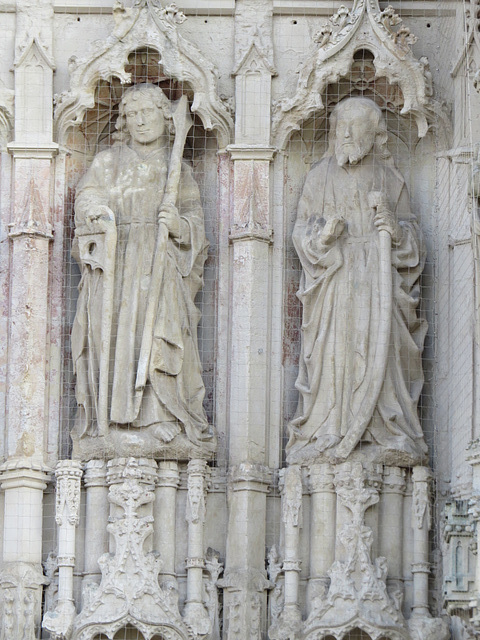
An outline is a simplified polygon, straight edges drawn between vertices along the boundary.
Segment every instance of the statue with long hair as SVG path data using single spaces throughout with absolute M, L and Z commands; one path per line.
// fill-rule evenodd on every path
M 299 203 L 293 241 L 303 269 L 298 294 L 303 306 L 302 341 L 297 387 L 299 394 L 297 412 L 289 427 L 287 458 L 291 463 L 324 459 L 335 461 L 344 460 L 359 449 L 373 460 L 398 465 L 420 464 L 427 450 L 419 420 L 417 406 L 423 383 L 421 356 L 427 325 L 417 312 L 420 296 L 419 279 L 425 263 L 425 252 L 419 227 L 410 209 L 409 198 L 403 177 L 395 167 L 387 147 L 387 126 L 381 110 L 371 99 L 350 98 L 338 103 L 330 117 L 329 147 L 326 155 L 308 174 Z
M 143 83 L 127 90 L 120 104 L 117 125 L 117 144 L 97 155 L 77 189 L 75 205 L 76 252 L 82 271 L 78 304 L 72 332 L 72 352 L 76 376 L 77 419 L 72 435 L 78 455 L 142 455 L 188 457 L 213 452 L 216 443 L 202 405 L 205 392 L 197 342 L 197 326 L 200 314 L 193 301 L 203 282 L 203 269 L 207 248 L 199 191 L 191 169 L 182 159 L 184 139 L 171 145 L 172 136 L 177 136 L 170 102 L 158 86 Z

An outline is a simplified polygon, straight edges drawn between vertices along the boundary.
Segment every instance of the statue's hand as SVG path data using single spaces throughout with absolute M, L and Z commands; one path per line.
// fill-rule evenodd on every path
M 115 223 L 115 217 L 113 212 L 107 205 L 101 205 L 91 210 L 86 216 L 86 225 L 95 233 L 106 231 L 108 225 Z
M 178 240 L 182 234 L 182 230 L 181 225 L 182 221 L 179 215 L 177 207 L 173 205 L 162 205 L 158 215 L 158 221 L 166 225 L 168 229 L 170 236 Z
M 321 234 L 321 240 L 324 245 L 330 244 L 335 240 L 339 238 L 343 232 L 345 228 L 345 221 L 343 217 L 338 217 L 327 220 Z
M 400 225 L 396 221 L 395 216 L 390 211 L 386 210 L 378 211 L 378 209 L 374 217 L 374 224 L 378 231 L 387 231 L 390 235 L 394 244 L 400 243 L 402 236 L 402 231 Z

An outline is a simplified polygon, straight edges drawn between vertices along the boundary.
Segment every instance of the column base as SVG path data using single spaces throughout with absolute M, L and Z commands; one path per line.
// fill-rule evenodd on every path
M 205 636 L 211 633 L 212 627 L 212 623 L 205 607 L 201 602 L 190 601 L 186 603 L 183 616 L 185 624 L 191 628 L 196 636 Z
M 300 638 L 300 634 L 302 627 L 302 620 L 300 611 L 297 604 L 292 603 L 290 604 L 286 604 L 282 612 L 276 622 L 269 630 L 268 635 L 271 640 L 297 640 Z
M 71 636 L 73 625 L 76 613 L 75 607 L 72 601 L 64 601 L 59 603 L 54 611 L 47 612 L 44 616 L 42 624 L 42 627 L 49 631 L 52 640 L 62 640 Z
M 448 626 L 445 621 L 439 618 L 435 618 L 418 615 L 414 613 L 408 621 L 408 626 L 411 636 L 411 640 L 448 640 L 450 637 L 450 631 Z

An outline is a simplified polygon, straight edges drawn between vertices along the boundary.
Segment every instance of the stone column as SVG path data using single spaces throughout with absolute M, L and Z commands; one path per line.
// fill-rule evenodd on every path
M 336 503 L 336 497 L 334 485 L 334 473 L 332 465 L 324 463 L 310 465 L 309 474 L 309 488 L 311 496 L 310 550 L 310 574 L 308 586 L 308 601 L 309 607 L 313 598 L 326 590 L 329 580 L 327 573 L 335 559 Z
M 230 469 L 228 484 L 229 512 L 229 521 L 227 543 L 227 568 L 223 579 L 217 584 L 224 588 L 224 618 L 226 622 L 225 640 L 261 639 L 263 615 L 266 611 L 266 590 L 274 585 L 266 578 L 265 560 L 266 496 L 271 478 L 270 474 L 264 466 L 247 463 L 243 463 Z
M 199 635 L 205 635 L 211 632 L 211 622 L 207 611 L 203 603 L 203 570 L 205 566 L 204 553 L 204 528 L 206 512 L 205 498 L 206 488 L 206 477 L 209 470 L 205 460 L 190 460 L 187 470 L 188 475 L 187 484 L 188 488 L 186 518 L 188 525 L 188 547 L 187 570 L 187 595 L 184 613 L 184 621 Z
M 227 148 L 233 164 L 233 186 L 230 236 L 231 250 L 230 274 L 231 290 L 230 304 L 229 403 L 228 419 L 229 437 L 229 515 L 225 574 L 221 583 L 224 587 L 225 640 L 258 640 L 266 630 L 266 589 L 270 586 L 265 569 L 266 492 L 272 475 L 268 469 L 267 447 L 269 412 L 270 305 L 272 236 L 271 225 L 271 163 L 275 150 L 270 145 L 271 99 L 271 79 L 274 74 L 271 36 L 273 25 L 272 2 L 263 0 L 238 0 L 235 4 L 235 100 L 236 104 L 235 143 Z M 251 29 L 253 14 L 255 18 L 255 29 Z
M 476 530 L 477 548 L 480 549 L 480 447 L 478 441 L 475 441 L 470 444 L 467 460 L 472 467 L 473 474 L 472 477 L 472 495 L 470 500 L 469 511 L 476 525 Z M 477 550 L 476 558 L 475 577 L 475 588 L 477 599 L 477 607 L 476 618 L 479 617 L 480 605 L 480 554 Z
M 283 564 L 284 580 L 284 598 L 283 609 L 277 621 L 269 630 L 269 639 L 278 640 L 288 637 L 294 638 L 301 627 L 301 615 L 299 605 L 299 576 L 301 569 L 301 564 L 299 558 L 299 544 L 300 530 L 302 526 L 302 479 L 301 468 L 297 465 L 292 465 L 280 471 L 280 486 L 282 497 L 282 520 L 284 524 L 284 560 Z
M 108 491 L 106 476 L 107 467 L 105 462 L 101 460 L 91 460 L 85 464 L 84 484 L 86 491 L 86 503 L 85 524 L 84 575 L 83 584 L 91 582 L 99 583 L 101 576 L 100 568 L 98 562 L 99 558 L 108 551 L 108 542 L 109 536 L 107 529 L 109 512 Z
M 3 565 L 0 580 L 5 609 L 3 631 L 10 638 L 34 638 L 40 620 L 41 586 L 45 581 L 42 570 L 43 491 L 46 487 L 49 471 L 45 445 L 48 421 L 46 377 L 48 356 L 47 337 L 49 316 L 48 299 L 49 256 L 52 233 L 53 158 L 58 148 L 52 141 L 53 74 L 52 47 L 53 0 L 32 3 L 28 0 L 16 1 L 14 138 L 7 148 L 13 157 L 11 218 L 8 227 L 11 247 L 10 264 L 9 316 L 12 320 L 8 337 L 6 435 L 6 461 L 1 470 L 0 485 L 5 492 Z
M 431 527 L 431 509 L 430 488 L 432 477 L 432 473 L 429 468 L 418 466 L 413 468 L 412 524 L 413 528 L 413 561 L 412 565 L 413 581 L 413 617 L 430 617 L 428 602 L 428 581 L 430 569 L 429 558 L 429 531 Z
M 383 474 L 383 487 L 380 498 L 379 509 L 380 514 L 379 535 L 379 555 L 387 558 L 388 570 L 388 577 L 387 584 L 394 590 L 399 589 L 403 590 L 403 499 L 406 486 L 406 470 L 399 467 L 389 467 L 385 466 Z
M 43 620 L 43 626 L 55 637 L 69 637 L 71 632 L 76 611 L 73 596 L 73 574 L 75 563 L 75 529 L 79 523 L 80 497 L 80 484 L 82 473 L 82 466 L 79 461 L 63 460 L 58 462 L 55 473 L 57 479 L 56 498 L 56 522 L 58 526 L 58 553 L 57 557 L 58 573 L 58 601 L 55 610 L 46 613 Z
M 156 495 L 154 506 L 154 539 L 153 548 L 161 553 L 162 562 L 161 577 L 161 582 L 170 578 L 175 579 L 176 526 L 176 505 L 177 491 L 180 480 L 177 461 L 160 461 L 158 469 Z

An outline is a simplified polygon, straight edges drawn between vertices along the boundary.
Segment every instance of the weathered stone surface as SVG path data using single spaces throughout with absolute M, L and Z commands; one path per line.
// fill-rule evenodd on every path
M 387 128 L 380 110 L 371 100 L 352 98 L 338 104 L 331 116 L 329 150 L 324 158 L 308 175 L 299 204 L 293 240 L 304 271 L 298 295 L 303 305 L 303 326 L 299 376 L 296 384 L 300 397 L 297 414 L 291 424 L 287 452 L 289 462 L 345 459 L 360 445 L 363 457 L 389 464 L 411 465 L 422 461 L 427 451 L 417 412 L 417 405 L 423 382 L 421 355 L 426 325 L 416 312 L 419 300 L 419 279 L 425 262 L 425 253 L 417 222 L 411 212 L 405 183 L 394 166 L 386 147 Z
M 173 132 L 170 104 L 161 90 L 153 85 L 141 85 L 126 93 L 121 103 L 117 129 L 128 141 L 98 155 L 76 192 L 76 253 L 82 267 L 83 276 L 72 335 L 72 352 L 77 375 L 76 396 L 79 407 L 74 434 L 74 455 L 84 459 L 101 456 L 126 455 L 185 458 L 213 454 L 215 441 L 202 406 L 204 391 L 196 335 L 199 315 L 193 300 L 201 284 L 207 246 L 198 189 L 188 166 L 182 164 L 184 140 L 189 128 L 183 114 L 174 117 L 177 145 L 168 153 L 169 131 Z

